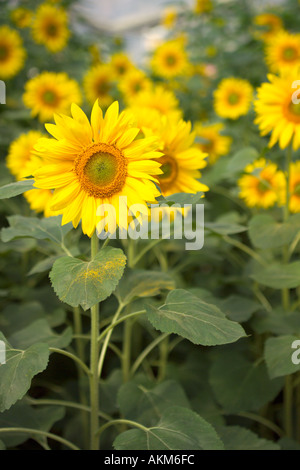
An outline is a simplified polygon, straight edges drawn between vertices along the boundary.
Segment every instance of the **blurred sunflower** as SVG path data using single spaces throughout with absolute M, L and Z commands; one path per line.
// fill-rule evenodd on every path
M 196 0 L 195 3 L 194 10 L 196 14 L 198 14 L 207 13 L 211 11 L 213 7 L 213 5 L 211 0 Z
M 100 106 L 104 107 L 108 107 L 112 103 L 113 99 L 112 95 L 114 83 L 114 78 L 112 72 L 111 66 L 107 64 L 98 64 L 90 69 L 86 74 L 84 78 L 83 84 L 86 96 L 88 100 L 91 104 L 95 102 L 96 99 L 99 99 Z
M 177 39 L 171 40 L 164 43 L 157 48 L 154 52 L 153 56 L 151 60 L 151 66 L 154 72 L 157 76 L 162 77 L 166 79 L 170 79 L 185 75 L 190 72 L 190 65 L 187 54 L 184 47 L 184 42 L 181 37 Z
M 97 99 L 91 113 L 91 124 L 83 111 L 77 105 L 73 104 L 71 110 L 73 118 L 62 115 L 55 115 L 56 125 L 49 124 L 45 127 L 56 139 L 40 139 L 36 147 L 38 154 L 44 159 L 45 163 L 34 175 L 36 181 L 34 186 L 44 189 L 54 189 L 52 209 L 63 214 L 62 225 L 71 221 L 76 228 L 82 219 L 82 232 L 91 237 L 96 227 L 96 216 L 97 208 L 103 204 L 111 204 L 115 209 L 120 228 L 127 228 L 127 214 L 129 205 L 140 203 L 148 212 L 146 202 L 154 202 L 159 193 L 154 183 L 158 181 L 155 176 L 161 173 L 160 164 L 157 160 L 161 154 L 156 151 L 157 143 L 154 137 L 135 140 L 140 129 L 131 127 L 127 113 L 119 113 L 118 102 L 114 102 L 107 110 L 104 119 Z M 128 208 L 125 203 L 120 206 L 119 196 L 127 197 Z M 117 222 L 111 212 L 108 217 L 108 224 Z
M 6 164 L 10 171 L 15 177 L 17 180 L 21 180 L 32 175 L 42 164 L 42 160 L 34 153 L 34 147 L 37 142 L 44 135 L 37 131 L 30 131 L 29 133 L 20 135 L 10 146 L 6 160 Z M 48 217 L 55 214 L 50 208 L 52 197 L 52 192 L 47 189 L 34 189 L 25 192 L 24 195 L 29 204 L 31 209 L 37 212 L 43 212 L 45 217 Z
M 168 119 L 165 115 L 160 117 L 159 124 L 155 121 L 153 129 L 147 128 L 142 128 L 146 136 L 156 135 L 159 140 L 159 149 L 164 155 L 158 160 L 161 164 L 162 174 L 158 175 L 159 186 L 163 195 L 168 196 L 172 194 L 181 192 L 194 193 L 202 191 L 208 191 L 208 187 L 197 180 L 201 177 L 200 169 L 204 168 L 207 164 L 206 159 L 207 155 L 194 145 L 195 136 L 195 132 L 191 132 L 191 123 L 183 121 L 182 119 L 176 121 Z
M 176 8 L 172 6 L 171 6 L 164 9 L 161 21 L 161 24 L 167 28 L 171 28 L 174 27 L 178 16 L 178 12 Z
M 122 94 L 125 102 L 128 102 L 138 94 L 139 92 L 149 90 L 151 87 L 151 81 L 143 71 L 136 69 L 132 69 L 125 75 L 119 83 L 118 87 Z
M 253 89 L 251 85 L 247 80 L 236 78 L 228 78 L 221 81 L 214 93 L 214 108 L 217 115 L 223 118 L 237 119 L 237 118 L 248 113 L 250 107 L 253 94 Z
M 21 38 L 17 31 L 13 30 L 7 26 L 1 26 L 0 29 L 0 79 L 8 79 L 14 77 L 21 69 L 23 67 L 26 55 L 25 49 L 23 47 L 23 43 Z
M 267 162 L 264 158 L 260 158 L 253 163 L 247 166 L 244 171 L 246 173 L 239 179 L 238 184 L 240 188 L 240 198 L 244 199 L 245 203 L 250 207 L 260 207 L 266 209 L 272 207 L 277 203 L 282 206 L 284 200 L 286 184 L 284 173 L 278 169 L 277 165 L 271 162 Z
M 171 116 L 181 116 L 182 112 L 178 109 L 179 103 L 174 93 L 170 90 L 166 90 L 163 86 L 159 85 L 155 85 L 149 89 L 141 91 L 132 97 L 128 99 L 128 104 L 133 107 L 138 108 L 147 108 L 154 109 L 160 112 L 161 114 Z
M 111 56 L 110 65 L 113 72 L 116 78 L 119 79 L 125 76 L 128 72 L 134 68 L 134 66 L 127 54 L 123 52 L 118 52 L 120 53 L 116 53 Z
M 59 52 L 66 46 L 70 33 L 68 26 L 68 17 L 65 9 L 59 6 L 51 5 L 48 2 L 40 5 L 36 12 L 32 25 L 32 34 L 34 39 L 37 43 L 45 46 L 50 52 L 55 53 Z
M 17 27 L 21 28 L 25 28 L 30 26 L 33 18 L 33 13 L 30 9 L 20 7 L 15 9 L 11 12 L 11 18 L 13 22 Z
M 24 105 L 31 109 L 32 116 L 38 116 L 41 122 L 53 119 L 53 113 L 63 113 L 67 111 L 72 103 L 81 104 L 82 99 L 79 87 L 76 81 L 69 78 L 67 74 L 61 73 L 44 72 L 28 81 L 25 86 L 25 92 L 23 96 Z
M 272 38 L 267 44 L 266 49 L 266 62 L 273 73 L 286 70 L 287 71 L 292 67 L 296 66 L 300 66 L 300 34 L 291 34 L 285 31 L 281 31 L 276 34 L 276 37 Z
M 283 29 L 283 25 L 282 21 L 280 17 L 274 14 L 268 13 L 264 13 L 254 17 L 254 25 L 258 26 L 257 30 L 255 30 L 254 35 L 258 39 L 265 41 L 270 40 L 274 36 L 282 29 Z
M 290 182 L 289 189 L 290 195 L 289 208 L 291 212 L 296 213 L 300 212 L 300 162 L 298 161 L 296 162 L 291 164 L 290 167 Z
M 257 115 L 255 122 L 259 127 L 261 135 L 266 135 L 272 132 L 269 144 L 269 148 L 273 146 L 278 142 L 281 149 L 286 148 L 291 142 L 295 151 L 300 147 L 300 104 L 294 104 L 292 101 L 292 94 L 293 92 L 292 85 L 299 77 L 300 69 L 290 70 L 291 71 L 282 72 L 280 76 L 268 74 L 269 83 L 263 83 L 257 91 L 257 99 L 254 103 L 255 110 Z
M 224 129 L 224 125 L 221 123 L 210 124 L 206 124 L 196 123 L 194 127 L 195 132 L 197 137 L 201 139 L 201 142 L 197 142 L 197 145 L 203 152 L 208 154 L 208 163 L 213 164 L 222 156 L 228 154 L 232 141 L 231 137 L 221 135 L 221 133 Z

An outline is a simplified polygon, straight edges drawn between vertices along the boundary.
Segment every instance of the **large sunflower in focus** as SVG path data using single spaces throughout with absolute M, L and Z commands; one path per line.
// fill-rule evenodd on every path
M 15 31 L 11 29 L 7 26 L 1 26 L 0 29 L 0 79 L 7 79 L 11 78 L 17 74 L 21 69 L 23 67 L 26 55 L 25 49 L 24 49 L 22 44 L 22 40 L 19 34 Z
M 270 69 L 270 71 L 275 73 L 281 71 L 289 71 L 291 67 L 300 66 L 300 34 L 291 34 L 285 31 L 281 31 L 273 38 L 267 43 L 266 52 L 266 61 Z
M 249 207 L 258 207 L 266 209 L 276 205 L 274 204 L 282 205 L 284 201 L 286 184 L 284 173 L 277 168 L 277 165 L 271 162 L 267 162 L 264 158 L 260 158 L 245 168 L 245 174 L 239 179 L 238 184 L 240 188 L 240 196 Z
M 293 93 L 298 93 L 293 90 L 292 86 L 295 81 L 299 79 L 299 69 L 289 71 L 282 72 L 280 76 L 269 74 L 268 76 L 269 82 L 262 84 L 257 93 L 257 99 L 254 104 L 255 109 L 257 116 L 255 123 L 259 125 L 260 131 L 262 135 L 266 135 L 271 132 L 271 138 L 269 144 L 270 147 L 274 146 L 278 141 L 280 148 L 285 149 L 291 142 L 295 151 L 300 147 L 300 104 L 296 104 L 292 102 Z
M 71 221 L 76 228 L 82 219 L 82 229 L 84 233 L 91 237 L 95 230 L 97 223 L 96 213 L 98 207 L 104 204 L 109 204 L 116 210 L 116 219 L 111 211 L 106 220 L 107 224 L 118 222 L 121 228 L 127 228 L 127 217 L 128 207 L 139 203 L 144 209 L 144 213 L 148 212 L 147 202 L 154 202 L 159 193 L 154 183 L 158 181 L 155 176 L 161 174 L 159 159 L 161 153 L 157 152 L 157 143 L 154 137 L 135 140 L 140 129 L 131 127 L 128 114 L 124 113 L 119 114 L 118 102 L 114 102 L 108 109 L 104 118 L 97 99 L 93 107 L 90 122 L 82 110 L 77 105 L 72 105 L 72 118 L 63 115 L 55 116 L 56 125 L 49 124 L 45 126 L 55 139 L 41 139 L 36 146 L 37 153 L 45 160 L 45 165 L 34 174 L 36 187 L 46 189 L 54 189 L 52 209 L 64 215 L 61 223 L 65 224 Z M 118 199 L 122 196 L 127 197 L 127 206 L 124 200 Z
M 159 125 L 156 121 L 153 128 L 146 127 L 142 129 L 146 136 L 153 134 L 158 136 L 160 144 L 158 149 L 164 154 L 160 159 L 162 174 L 158 175 L 159 186 L 163 195 L 168 196 L 172 194 L 181 192 L 192 193 L 203 191 L 208 191 L 208 187 L 199 181 L 201 174 L 199 170 L 204 168 L 207 164 L 206 159 L 207 155 L 194 145 L 195 136 L 195 132 L 191 132 L 191 122 L 186 122 L 181 119 L 179 121 L 171 120 L 164 116 L 159 118 Z
M 185 75 L 190 72 L 190 64 L 188 60 L 187 54 L 184 48 L 184 43 L 181 39 L 170 40 L 164 43 L 157 48 L 154 53 L 151 61 L 151 65 L 154 72 L 157 76 L 165 78 L 170 79 Z
M 66 11 L 61 7 L 60 7 L 46 3 L 41 5 L 40 5 L 36 12 L 34 20 L 32 24 L 32 34 L 34 39 L 37 43 L 45 46 L 50 52 L 55 53 L 59 52 L 66 46 L 70 33 L 68 26 L 68 19 Z
M 25 92 L 23 96 L 24 104 L 31 109 L 32 116 L 39 116 L 40 121 L 44 122 L 48 120 L 53 120 L 53 113 L 64 113 L 69 110 L 71 103 L 81 104 L 82 99 L 79 87 L 76 81 L 70 78 L 64 73 L 43 72 L 43 73 L 28 81 L 25 86 Z
M 253 88 L 247 80 L 236 78 L 228 78 L 222 80 L 218 86 L 217 90 L 214 93 L 214 107 L 217 115 L 223 118 L 236 119 L 248 113 L 250 107 L 253 94 Z
M 99 99 L 99 103 L 101 107 L 108 107 L 113 101 L 112 93 L 114 84 L 114 75 L 111 66 L 107 64 L 98 64 L 91 68 L 86 74 L 84 78 L 83 84 L 86 96 L 88 100 L 91 104 L 95 102 L 96 99 Z

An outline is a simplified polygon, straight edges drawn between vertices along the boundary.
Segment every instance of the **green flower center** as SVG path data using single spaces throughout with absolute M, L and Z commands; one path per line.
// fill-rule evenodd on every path
M 101 186 L 105 186 L 111 183 L 114 179 L 117 173 L 118 167 L 117 158 L 113 155 L 108 153 L 100 152 L 94 154 L 87 163 L 84 170 L 85 174 L 88 178 L 93 184 Z
M 238 103 L 239 101 L 239 95 L 236 93 L 232 93 L 228 96 L 228 100 L 230 104 L 234 105 Z
M 9 52 L 6 46 L 4 45 L 0 45 L 0 60 L 5 60 L 8 56 Z
M 164 172 L 158 176 L 161 188 L 163 191 L 167 190 L 172 183 L 176 180 L 178 173 L 178 166 L 176 161 L 173 157 L 168 155 L 164 155 L 164 156 L 157 160 L 161 165 L 160 169 Z
M 297 183 L 294 189 L 293 193 L 298 196 L 300 196 L 300 182 L 298 183 Z
M 166 60 L 167 64 L 171 66 L 175 64 L 176 62 L 176 58 L 172 55 L 168 55 L 166 58 Z
M 52 23 L 50 23 L 49 25 L 48 23 L 47 30 L 47 34 L 51 37 L 55 37 L 57 35 L 57 31 L 58 29 L 56 24 Z
M 300 102 L 299 104 L 291 103 L 290 106 L 290 110 L 292 113 L 293 114 L 297 116 L 300 116 Z
M 290 61 L 295 60 L 298 56 L 298 54 L 297 50 L 291 47 L 290 47 L 288 48 L 287 48 L 283 51 L 283 55 L 284 59 Z
M 53 92 L 49 90 L 43 94 L 43 99 L 46 104 L 50 104 L 50 105 L 55 103 L 57 99 L 57 97 L 54 92 Z
M 261 180 L 258 184 L 258 190 L 261 192 L 265 192 L 269 190 L 270 190 L 270 184 L 269 182 L 265 180 Z
M 100 95 L 104 95 L 108 94 L 110 90 L 110 86 L 108 82 L 106 81 L 101 81 L 96 84 L 97 93 Z

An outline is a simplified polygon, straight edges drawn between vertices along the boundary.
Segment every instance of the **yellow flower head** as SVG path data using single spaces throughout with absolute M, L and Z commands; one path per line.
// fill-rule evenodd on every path
M 99 103 L 101 107 L 108 107 L 112 103 L 113 99 L 112 95 L 114 83 L 114 77 L 112 71 L 111 66 L 107 64 L 98 64 L 90 69 L 86 74 L 84 78 L 83 84 L 86 96 L 88 100 L 91 104 L 95 102 L 96 99 L 99 99 Z
M 71 103 L 81 104 L 82 99 L 79 87 L 76 81 L 69 78 L 67 74 L 61 73 L 44 72 L 28 81 L 25 86 L 25 92 L 23 96 L 24 105 L 31 109 L 32 116 L 38 116 L 41 122 L 53 119 L 53 113 L 66 113 L 70 107 Z
M 184 41 L 180 38 L 178 39 L 170 40 L 164 43 L 157 48 L 154 53 L 151 61 L 151 65 L 154 72 L 157 76 L 165 78 L 170 79 L 185 75 L 190 72 L 190 65 L 187 54 L 184 47 Z
M 232 141 L 231 137 L 220 135 L 224 128 L 223 123 L 207 124 L 196 123 L 194 127 L 197 136 L 201 141 L 196 144 L 203 152 L 208 154 L 208 160 L 209 164 L 213 164 L 222 156 L 228 154 Z
M 195 13 L 198 14 L 207 13 L 211 11 L 213 7 L 212 0 L 195 0 L 195 4 L 194 9 Z
M 161 23 L 161 24 L 167 28 L 171 28 L 175 25 L 177 18 L 178 15 L 177 10 L 175 7 L 171 6 L 164 9 L 162 18 Z
M 0 79 L 8 79 L 13 77 L 20 71 L 24 64 L 26 53 L 20 36 L 17 31 L 11 29 L 7 26 L 1 26 L 0 29 Z
M 247 80 L 236 78 L 228 78 L 222 80 L 214 94 L 214 107 L 217 115 L 223 118 L 236 119 L 248 113 L 251 104 L 253 93 L 253 88 Z
M 280 76 L 272 75 L 268 75 L 269 82 L 262 84 L 258 90 L 257 95 L 257 99 L 254 104 L 255 109 L 257 116 L 255 123 L 259 125 L 259 128 L 262 135 L 266 135 L 272 131 L 269 147 L 273 147 L 277 141 L 279 145 L 284 150 L 291 142 L 295 151 L 300 147 L 300 104 L 293 103 L 293 94 L 300 94 L 292 88 L 294 82 L 299 79 L 299 74 L 300 70 L 295 69 L 287 72 L 282 72 Z
M 290 195 L 289 208 L 291 212 L 295 213 L 299 213 L 300 211 L 300 162 L 298 161 L 299 162 L 291 163 L 290 168 L 290 184 L 289 189 Z
M 281 71 L 289 71 L 291 67 L 300 66 L 300 34 L 291 34 L 285 31 L 281 31 L 273 38 L 267 43 L 266 50 L 266 63 L 268 64 L 270 71 L 275 73 Z
M 52 5 L 48 3 L 41 4 L 36 12 L 32 27 L 32 34 L 35 41 L 39 44 L 44 45 L 50 52 L 55 53 L 59 52 L 66 46 L 70 33 L 68 26 L 68 19 L 66 11 L 61 6 Z
M 241 177 L 238 182 L 240 189 L 240 193 L 239 195 L 249 207 L 258 207 L 266 209 L 272 207 L 277 203 L 282 206 L 284 197 L 286 184 L 284 173 L 278 169 L 276 164 L 267 161 L 263 158 L 260 158 L 253 163 L 247 166 L 244 170 L 246 174 Z
M 126 103 L 130 102 L 139 92 L 144 91 L 150 90 L 151 86 L 151 82 L 150 80 L 143 71 L 137 69 L 133 69 L 127 73 L 122 79 L 119 83 L 118 87 L 120 90 Z
M 159 138 L 159 149 L 164 155 L 158 160 L 161 164 L 162 174 L 158 175 L 159 184 L 161 191 L 164 196 L 168 196 L 172 194 L 181 192 L 194 193 L 202 191 L 208 191 L 208 187 L 197 180 L 201 177 L 200 169 L 204 168 L 207 164 L 206 160 L 207 154 L 202 152 L 194 143 L 195 137 L 195 132 L 191 132 L 191 123 L 183 121 L 182 119 L 176 121 L 168 119 L 166 116 L 162 116 L 155 122 L 153 122 L 153 128 L 141 128 L 146 136 L 155 135 Z
M 30 26 L 32 21 L 33 15 L 32 11 L 26 8 L 19 7 L 21 8 L 19 8 L 14 9 L 11 13 L 11 18 L 13 22 L 17 27 L 21 28 L 25 28 Z
M 152 87 L 148 90 L 141 91 L 133 97 L 128 99 L 128 102 L 131 107 L 140 108 L 148 108 L 157 110 L 161 114 L 170 116 L 170 114 L 180 116 L 182 112 L 178 109 L 179 103 L 175 95 L 172 91 L 165 89 L 162 85 L 157 85 Z
M 6 161 L 7 166 L 17 180 L 21 180 L 32 175 L 42 164 L 42 160 L 35 154 L 34 147 L 37 142 L 43 135 L 37 131 L 30 131 L 29 133 L 20 135 L 10 146 L 8 155 Z M 47 189 L 34 189 L 25 192 L 24 196 L 30 204 L 31 209 L 37 212 L 43 212 L 46 218 L 55 214 L 50 208 L 52 197 L 52 192 Z
M 282 21 L 280 17 L 274 14 L 269 13 L 266 13 L 255 16 L 254 20 L 254 24 L 258 27 L 254 34 L 255 37 L 264 41 L 267 41 L 274 37 L 282 28 L 283 30 L 283 25 Z
M 111 60 L 110 62 L 111 68 L 115 76 L 115 78 L 120 79 L 120 78 L 125 76 L 128 72 L 134 68 L 134 66 L 127 54 L 123 52 L 118 52 L 120 53 L 116 53 L 111 56 Z
M 54 189 L 52 209 L 63 214 L 62 225 L 71 221 L 76 228 L 82 219 L 82 229 L 84 233 L 91 237 L 95 230 L 97 223 L 96 213 L 98 207 L 104 204 L 109 204 L 115 208 L 116 217 L 110 212 L 108 223 L 118 221 L 120 228 L 127 228 L 127 210 L 130 205 L 140 203 L 145 209 L 145 214 L 149 210 L 145 202 L 154 202 L 159 193 L 155 185 L 157 175 L 161 173 L 160 164 L 157 160 L 161 154 L 156 151 L 158 145 L 154 137 L 135 140 L 140 129 L 131 127 L 128 114 L 124 113 L 119 114 L 118 102 L 114 102 L 108 109 L 104 118 L 97 99 L 92 110 L 90 123 L 84 112 L 74 103 L 71 108 L 72 118 L 62 115 L 55 115 L 56 125 L 51 124 L 45 125 L 48 132 L 53 135 L 55 139 L 40 139 L 35 149 L 45 162 L 44 166 L 34 174 L 36 187 L 44 189 Z M 120 196 L 127 197 L 127 204 L 120 205 Z

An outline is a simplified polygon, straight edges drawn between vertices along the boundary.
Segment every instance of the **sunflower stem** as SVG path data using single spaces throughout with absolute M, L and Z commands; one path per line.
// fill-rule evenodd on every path
M 90 379 L 90 406 L 91 410 L 90 423 L 90 450 L 99 450 L 99 439 L 97 435 L 97 431 L 99 426 L 99 395 L 98 370 L 98 363 L 99 347 L 98 343 L 99 327 L 99 303 L 91 307 L 91 331 L 90 354 L 90 370 L 91 374 Z M 91 257 L 93 260 L 98 251 L 99 241 L 95 231 L 91 239 Z

